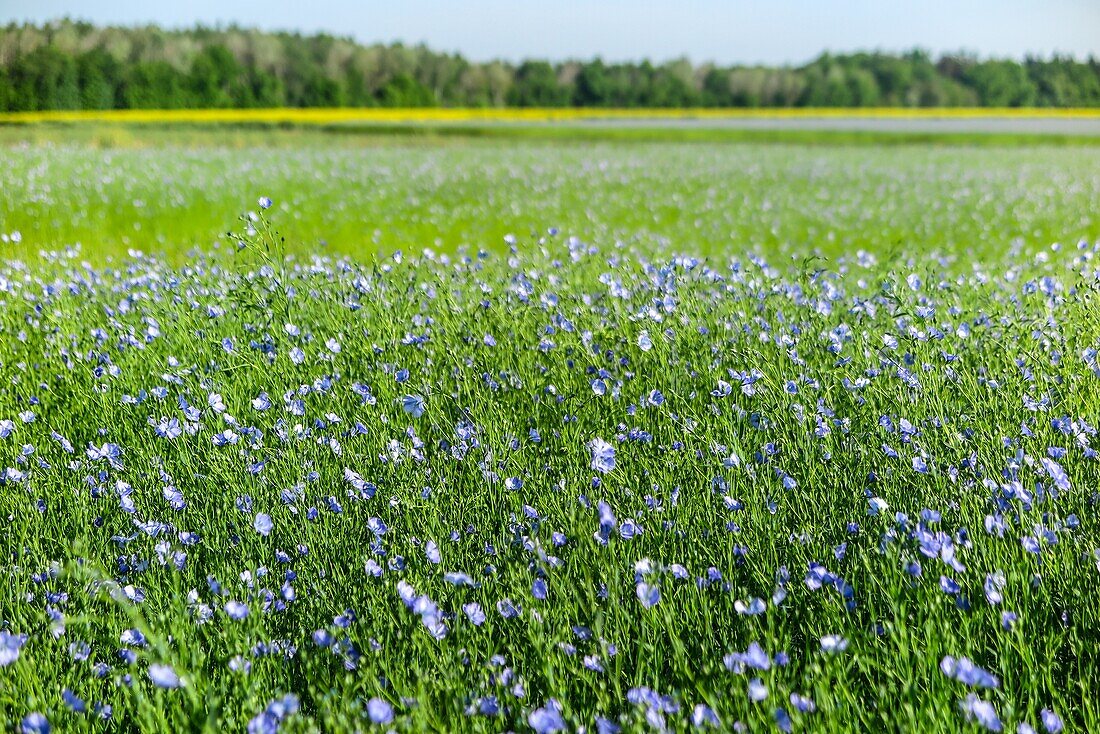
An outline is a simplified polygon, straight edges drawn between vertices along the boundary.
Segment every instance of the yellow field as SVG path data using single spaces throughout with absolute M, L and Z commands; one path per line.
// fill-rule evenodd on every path
M 198 123 L 291 123 L 295 124 L 370 123 L 490 123 L 563 122 L 597 120 L 666 119 L 670 120 L 738 118 L 910 118 L 914 119 L 1013 118 L 1100 119 L 1100 109 L 1090 108 L 1066 109 L 1042 108 L 769 108 L 765 109 L 723 108 L 651 109 L 549 108 L 307 108 L 275 108 L 271 109 L 189 109 L 155 110 L 57 111 L 0 113 L 0 123 L 73 122 L 165 123 L 175 122 Z

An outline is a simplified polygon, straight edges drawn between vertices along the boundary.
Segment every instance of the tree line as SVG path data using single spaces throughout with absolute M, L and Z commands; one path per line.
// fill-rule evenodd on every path
M 883 53 L 823 54 L 805 65 L 784 67 L 695 65 L 683 59 L 662 63 L 606 63 L 600 59 L 554 63 L 539 60 L 476 63 L 422 46 L 358 44 L 352 39 L 323 34 L 270 33 L 236 27 L 167 30 L 156 27 L 102 27 L 67 19 L 42 25 L 12 24 L 0 29 L 0 111 L 285 107 L 503 107 L 848 107 L 883 106 L 1100 107 L 1100 61 L 1069 58 L 981 59 L 964 53 L 934 57 L 918 49 L 901 55 Z

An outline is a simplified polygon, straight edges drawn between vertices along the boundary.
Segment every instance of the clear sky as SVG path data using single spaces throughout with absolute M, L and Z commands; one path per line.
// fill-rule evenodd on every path
M 696 62 L 745 63 L 801 63 L 824 51 L 927 49 L 934 52 L 966 50 L 984 56 L 1067 53 L 1080 57 L 1100 56 L 1100 0 L 587 0 L 265 0 L 0 0 L 0 21 L 43 21 L 68 16 L 103 24 L 134 24 L 151 22 L 170 27 L 235 23 L 251 27 L 349 35 L 362 42 L 423 42 L 440 51 L 457 51 L 474 60 L 537 58 L 557 60 L 601 56 L 607 60 L 667 59 L 685 55 Z

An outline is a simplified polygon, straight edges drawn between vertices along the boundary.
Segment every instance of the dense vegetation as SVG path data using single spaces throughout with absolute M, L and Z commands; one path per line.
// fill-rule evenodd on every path
M 366 258 L 376 252 L 430 246 L 453 252 L 458 245 L 497 246 L 508 233 L 531 234 L 552 226 L 591 242 L 629 242 L 648 247 L 665 240 L 702 256 L 744 249 L 810 248 L 828 257 L 861 249 L 904 252 L 918 242 L 927 252 L 966 252 L 978 259 L 998 257 L 1015 241 L 1031 249 L 1095 236 L 1100 230 L 1100 148 L 846 147 L 663 142 L 646 144 L 508 140 L 504 145 L 489 140 L 401 141 L 283 131 L 163 131 L 137 140 L 143 147 L 75 150 L 72 130 L 37 144 L 8 147 L 0 173 L 0 247 L 5 256 L 34 259 L 36 252 L 82 243 L 82 256 L 97 263 L 133 248 L 148 252 L 164 249 L 177 263 L 191 247 L 226 246 L 224 231 L 237 215 L 238 200 L 260 181 L 276 203 L 281 229 L 296 255 L 324 252 Z M 208 148 L 212 141 L 236 147 Z
M 87 151 L 73 146 L 8 150 L 0 188 L 35 225 L 16 235 L 14 211 L 0 212 L 0 240 L 36 247 L 83 240 L 85 248 L 0 263 L 0 731 L 409 732 L 876 731 L 1098 731 L 1100 610 L 1097 431 L 1100 397 L 1096 151 L 564 145 L 387 149 Z M 332 255 L 302 233 L 345 235 L 360 248 L 352 259 Z M 210 226 L 238 233 L 170 263 Z
M 735 107 L 987 106 L 1100 107 L 1100 61 L 1058 57 L 1018 61 L 947 54 L 937 60 L 918 50 L 900 56 L 881 53 L 825 54 L 801 67 L 694 66 L 684 59 L 665 63 L 606 63 L 599 59 L 552 64 L 546 61 L 473 63 L 459 56 L 399 44 L 363 46 L 343 37 L 262 32 L 234 27 L 222 29 L 165 30 L 154 27 L 101 27 L 65 20 L 41 26 L 11 24 L 0 31 L 0 110 L 226 107 L 428 106 Z

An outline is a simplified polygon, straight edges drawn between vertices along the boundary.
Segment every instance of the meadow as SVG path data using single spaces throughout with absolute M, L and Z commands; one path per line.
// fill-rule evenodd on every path
M 0 518 L 0 730 L 44 731 L 686 731 L 1094 731 L 1100 728 L 1100 521 L 1097 516 L 1100 350 L 1100 147 L 826 140 L 755 141 L 410 137 L 301 130 L 50 130 L 0 129 Z
M 989 135 L 960 136 L 965 145 L 927 144 L 910 136 L 787 131 L 762 145 L 749 130 L 594 130 L 590 141 L 557 136 L 561 128 L 496 130 L 501 137 L 448 137 L 403 129 L 362 133 L 270 128 L 87 127 L 0 128 L 4 164 L 0 172 L 0 232 L 20 232 L 20 242 L 2 244 L 8 257 L 34 258 L 38 252 L 80 244 L 82 256 L 96 262 L 134 250 L 165 253 L 177 263 L 192 249 L 227 248 L 226 233 L 259 190 L 276 201 L 274 211 L 291 252 L 368 257 L 376 253 L 431 248 L 453 252 L 459 245 L 500 251 L 507 233 L 530 238 L 552 227 L 594 243 L 636 245 L 643 250 L 667 245 L 699 256 L 758 250 L 800 257 L 872 250 L 881 255 L 909 253 L 1003 257 L 1017 241 L 1027 249 L 1092 237 L 1100 227 L 1100 147 L 1063 140 L 1063 145 L 972 145 Z

